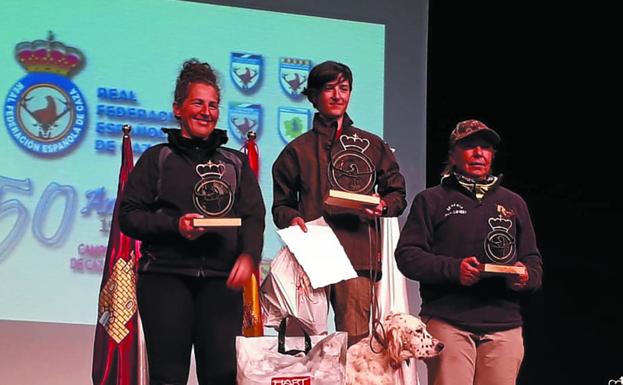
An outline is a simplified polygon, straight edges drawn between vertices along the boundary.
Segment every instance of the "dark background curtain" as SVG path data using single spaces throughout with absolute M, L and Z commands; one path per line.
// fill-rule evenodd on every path
M 503 143 L 496 165 L 497 172 L 505 174 L 504 185 L 523 196 L 530 209 L 544 261 L 544 289 L 524 302 L 526 355 L 519 384 L 604 384 L 623 375 L 623 325 L 621 297 L 623 291 L 620 223 L 622 211 L 620 193 L 614 186 L 620 180 L 621 146 L 621 129 L 616 119 L 603 124 L 603 117 L 610 108 L 604 97 L 614 78 L 603 74 L 608 66 L 600 53 L 610 51 L 607 12 L 584 6 L 573 11 L 551 5 L 546 10 L 542 2 L 430 2 L 429 21 L 427 186 L 437 185 L 446 155 L 448 134 L 457 121 L 469 118 L 481 119 L 501 134 Z

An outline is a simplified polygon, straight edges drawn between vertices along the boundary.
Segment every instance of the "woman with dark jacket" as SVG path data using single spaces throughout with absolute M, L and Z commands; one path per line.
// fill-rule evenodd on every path
M 501 177 L 491 174 L 491 167 L 500 138 L 496 132 L 478 120 L 468 120 L 459 123 L 450 135 L 449 161 L 440 185 L 427 189 L 416 196 L 395 252 L 398 267 L 406 277 L 419 281 L 422 300 L 421 317 L 427 324 L 427 330 L 444 344 L 444 350 L 439 357 L 427 360 L 429 385 L 514 385 L 523 358 L 522 319 L 519 302 L 520 296 L 541 287 L 542 263 L 527 205 L 520 196 L 500 185 Z M 486 264 L 511 267 L 517 274 L 501 275 L 490 275 L 481 271 Z
M 241 333 L 243 306 L 241 292 L 235 289 L 241 288 L 259 263 L 262 251 L 265 210 L 259 186 L 244 154 L 221 146 L 227 142 L 226 132 L 215 128 L 219 114 L 220 93 L 214 72 L 208 64 L 191 60 L 185 62 L 177 80 L 173 110 L 181 129 L 167 129 L 168 143 L 154 146 L 141 156 L 129 178 L 122 198 L 119 215 L 121 229 L 127 235 L 142 241 L 137 288 L 138 306 L 144 329 L 149 364 L 150 384 L 187 384 L 191 351 L 194 346 L 199 384 L 235 384 L 235 336 Z M 193 225 L 194 218 L 215 217 L 241 218 L 241 227 L 198 227 Z

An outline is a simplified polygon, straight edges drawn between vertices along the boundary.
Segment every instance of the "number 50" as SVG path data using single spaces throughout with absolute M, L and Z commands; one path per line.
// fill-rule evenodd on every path
M 71 222 L 75 215 L 76 199 L 76 192 L 72 186 L 62 185 L 51 181 L 43 192 L 38 203 L 33 216 L 32 232 L 39 242 L 47 246 L 52 247 L 59 245 L 68 237 Z M 0 261 L 7 257 L 24 235 L 28 222 L 28 210 L 21 201 L 14 199 L 3 201 L 4 194 L 9 191 L 30 196 L 32 195 L 32 183 L 30 179 L 16 179 L 0 176 L 0 218 L 12 213 L 16 214 L 16 218 L 12 227 L 0 242 Z M 64 198 L 64 207 L 61 219 L 55 232 L 50 236 L 45 235 L 43 226 L 52 205 L 57 198 Z

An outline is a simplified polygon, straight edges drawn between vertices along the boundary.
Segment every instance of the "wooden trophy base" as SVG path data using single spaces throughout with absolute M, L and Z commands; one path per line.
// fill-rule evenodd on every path
M 357 209 L 376 207 L 380 202 L 380 197 L 371 195 L 359 194 L 346 192 L 338 190 L 333 190 L 329 190 L 329 194 L 325 200 L 325 203 L 329 205 Z
M 520 275 L 525 274 L 527 268 L 520 266 L 509 266 L 503 265 L 489 264 L 485 263 L 479 265 L 479 270 L 483 273 L 501 275 Z
M 195 227 L 241 227 L 241 218 L 194 218 L 191 224 Z

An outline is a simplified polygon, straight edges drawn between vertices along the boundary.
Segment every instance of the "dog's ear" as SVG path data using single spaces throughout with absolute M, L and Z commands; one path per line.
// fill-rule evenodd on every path
M 393 368 L 399 368 L 403 362 L 408 361 L 409 359 L 414 357 L 414 354 L 404 346 L 403 338 L 404 328 L 399 325 L 390 325 L 387 335 L 388 337 L 388 353 L 390 364 Z
M 399 329 L 391 324 L 387 332 L 387 339 L 388 345 L 387 349 L 390 362 L 390 364 L 393 368 L 397 368 L 401 366 L 402 360 L 401 356 L 402 346 L 402 341 L 401 334 Z

